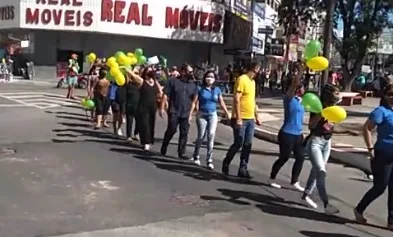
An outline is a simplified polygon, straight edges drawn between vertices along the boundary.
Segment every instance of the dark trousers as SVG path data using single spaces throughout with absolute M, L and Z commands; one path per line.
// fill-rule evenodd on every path
M 135 119 L 134 136 L 135 136 L 140 133 L 138 131 L 138 125 L 139 127 L 137 120 L 137 109 L 132 107 L 127 107 L 126 110 L 126 132 L 127 138 L 130 138 L 132 133 L 132 128 L 133 122 Z
M 240 169 L 247 169 L 248 164 L 252 146 L 252 141 L 254 137 L 255 129 L 255 123 L 254 119 L 243 119 L 243 123 L 240 127 L 236 124 L 236 120 L 232 119 L 231 124 L 233 131 L 234 143 L 230 147 L 223 162 L 223 166 L 229 166 L 237 152 L 241 149 L 240 164 Z
M 152 110 L 150 111 L 140 111 L 139 113 L 139 117 L 138 121 L 140 136 L 140 141 L 142 145 L 149 144 L 154 144 L 155 125 L 156 119 L 156 110 Z
M 298 179 L 302 170 L 303 165 L 305 157 L 305 150 L 303 144 L 303 135 L 294 135 L 286 133 L 280 130 L 278 135 L 279 151 L 279 158 L 275 162 L 272 167 L 270 178 L 275 179 L 279 171 L 289 159 L 292 151 L 295 157 L 295 161 L 292 168 L 292 173 L 291 184 L 298 182 Z
M 190 125 L 188 119 L 188 117 L 185 117 L 185 118 L 177 116 L 173 114 L 168 114 L 168 123 L 166 131 L 164 135 L 164 139 L 162 145 L 162 150 L 166 150 L 171 140 L 175 134 L 177 130 L 178 126 L 180 131 L 179 135 L 178 150 L 178 155 L 180 156 L 185 155 L 189 129 Z
M 375 156 L 373 160 L 371 160 L 371 167 L 372 173 L 374 177 L 373 182 L 373 186 L 363 197 L 357 206 L 356 209 L 359 213 L 363 213 L 368 206 L 376 199 L 384 193 L 388 186 L 388 223 L 393 225 L 393 157 L 389 152 L 375 150 Z

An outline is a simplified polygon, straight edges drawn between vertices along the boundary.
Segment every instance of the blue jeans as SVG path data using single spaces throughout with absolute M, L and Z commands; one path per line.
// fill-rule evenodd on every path
M 393 225 L 393 156 L 389 154 L 390 151 L 375 150 L 375 157 L 371 161 L 371 167 L 372 173 L 374 177 L 373 182 L 373 186 L 363 197 L 357 206 L 356 209 L 359 213 L 363 213 L 368 206 L 376 199 L 382 195 L 388 186 L 388 223 Z
M 310 195 L 315 187 L 316 185 L 318 192 L 319 196 L 325 205 L 328 203 L 328 196 L 326 190 L 326 186 L 325 182 L 326 176 L 326 165 L 328 161 L 330 155 L 331 149 L 331 139 L 326 140 L 324 137 L 316 136 L 311 136 L 307 143 L 307 151 L 312 167 L 307 182 L 305 190 L 306 194 Z
M 212 158 L 214 143 L 214 139 L 217 127 L 218 121 L 218 117 L 216 112 L 209 114 L 199 112 L 197 115 L 196 120 L 197 127 L 198 131 L 198 136 L 195 145 L 194 155 L 194 159 L 198 159 L 199 157 L 199 152 L 203 141 L 206 135 L 207 135 L 207 139 L 208 143 L 207 148 L 207 154 L 206 159 L 208 163 L 212 163 Z
M 252 141 L 254 137 L 255 129 L 255 119 L 243 119 L 242 125 L 238 126 L 235 119 L 231 119 L 231 124 L 233 131 L 234 143 L 231 145 L 223 162 L 223 166 L 229 166 L 234 157 L 237 152 L 241 149 L 240 164 L 239 169 L 247 169 L 247 164 L 248 164 L 252 146 Z

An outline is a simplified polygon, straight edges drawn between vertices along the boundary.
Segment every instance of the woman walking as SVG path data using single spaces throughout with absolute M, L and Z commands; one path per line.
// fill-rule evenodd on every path
M 331 138 L 333 134 L 334 125 L 326 120 L 321 114 L 317 114 L 311 113 L 309 122 L 310 134 L 307 143 L 307 152 L 312 166 L 302 198 L 306 203 L 313 208 L 317 208 L 317 204 L 309 197 L 316 185 L 319 196 L 323 203 L 326 214 L 331 215 L 338 213 L 338 209 L 330 204 L 329 201 L 326 189 L 326 167 L 331 151 Z M 321 101 L 324 108 L 335 105 L 340 102 L 339 90 L 335 85 L 328 84 L 323 87 L 321 94 Z
M 130 141 L 135 140 L 139 140 L 138 135 L 138 127 L 136 119 L 137 121 L 138 110 L 140 95 L 139 88 L 140 90 L 140 84 L 136 83 L 135 80 L 130 79 L 127 83 L 126 90 L 127 91 L 126 96 L 126 130 L 127 140 Z M 139 75 L 139 67 L 135 67 L 133 71 L 135 75 Z M 132 126 L 134 123 L 134 133 L 132 137 Z M 134 122 L 135 119 L 135 124 Z
M 230 118 L 229 114 L 222 96 L 222 93 L 219 87 L 215 87 L 214 84 L 217 78 L 215 73 L 212 71 L 207 71 L 202 80 L 202 85 L 199 89 L 198 95 L 194 99 L 191 109 L 189 118 L 191 123 L 192 114 L 197 107 L 198 113 L 197 111 L 196 121 L 198 132 L 198 136 L 195 145 L 194 156 L 193 154 L 194 161 L 197 165 L 201 165 L 199 153 L 204 137 L 207 135 L 208 144 L 207 149 L 206 164 L 209 169 L 214 169 L 213 160 L 213 155 L 214 139 L 218 122 L 217 109 L 217 104 L 219 104 L 224 112 L 227 118 Z
M 299 185 L 298 179 L 302 170 L 305 154 L 303 143 L 303 120 L 305 111 L 303 106 L 301 103 L 301 98 L 304 93 L 304 88 L 301 81 L 303 70 L 303 66 L 300 66 L 299 70 L 289 87 L 283 100 L 284 110 L 284 122 L 278 134 L 279 152 L 279 157 L 273 165 L 271 170 L 270 179 L 270 186 L 277 188 L 281 188 L 281 186 L 275 182 L 276 177 L 279 171 L 289 159 L 292 151 L 295 157 L 295 161 L 292 168 L 292 172 L 291 185 L 302 193 L 305 189 Z
M 142 77 L 141 77 L 132 71 L 127 71 L 133 81 L 139 86 L 139 92 L 143 99 L 140 99 L 138 105 L 138 131 L 140 135 L 140 141 L 142 146 L 145 151 L 149 151 L 154 143 L 155 125 L 156 120 L 157 104 L 157 97 L 160 97 L 162 93 L 161 88 L 158 83 L 154 78 L 155 77 L 155 73 L 152 67 L 149 66 L 143 69 Z
M 355 217 L 356 221 L 363 224 L 367 223 L 367 219 L 363 215 L 363 213 L 370 204 L 384 193 L 388 186 L 388 221 L 387 228 L 393 232 L 393 157 L 392 153 L 393 149 L 393 85 L 388 85 L 384 91 L 380 105 L 371 112 L 368 119 L 364 125 L 363 136 L 371 158 L 371 168 L 374 179 L 373 180 L 373 186 L 363 197 L 354 210 Z M 371 131 L 375 128 L 377 128 L 377 139 L 373 148 L 371 138 Z

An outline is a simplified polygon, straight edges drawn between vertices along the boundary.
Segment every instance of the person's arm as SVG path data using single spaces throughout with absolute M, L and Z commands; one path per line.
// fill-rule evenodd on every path
M 308 123 L 308 128 L 311 130 L 315 129 L 318 124 L 318 123 L 322 117 L 320 116 L 322 115 L 318 114 L 310 113 L 309 124 Z
M 94 80 L 90 89 L 88 93 L 88 98 L 92 98 L 93 92 L 94 92 L 94 88 L 95 88 L 98 82 L 98 80 Z
M 225 102 L 221 93 L 219 95 L 219 102 L 220 106 L 224 112 L 227 118 L 230 119 L 230 115 L 225 103 Z
M 366 121 L 363 127 L 363 138 L 367 148 L 369 150 L 370 154 L 372 154 L 373 146 L 372 141 L 372 137 L 371 133 L 373 129 L 374 130 L 376 126 L 380 125 L 383 122 L 384 118 L 383 113 L 384 115 L 383 109 L 380 107 L 375 108 L 370 114 L 369 118 Z
M 156 79 L 155 81 L 155 85 L 157 88 L 158 92 L 158 96 L 162 98 L 163 92 L 163 88 L 162 87 Z
M 191 106 L 190 112 L 189 114 L 189 118 L 192 118 L 192 116 L 194 112 L 197 108 L 198 100 L 198 95 L 196 95 L 193 99 Z
M 257 124 L 257 125 L 261 125 L 261 120 L 260 122 L 258 111 L 259 109 L 257 104 L 255 104 L 255 111 L 254 112 L 255 120 Z
M 290 86 L 289 87 L 287 91 L 287 94 L 288 98 L 292 98 L 295 94 L 296 90 L 301 84 L 302 83 L 301 80 L 303 75 L 304 67 L 303 63 L 302 63 L 299 65 L 298 72 L 293 79 Z
M 162 97 L 160 106 L 160 110 L 163 111 L 165 108 L 165 106 L 172 92 L 174 84 L 173 81 L 173 79 L 169 79 L 164 88 Z
M 246 86 L 245 79 L 241 77 L 239 77 L 236 82 L 235 84 L 234 91 L 235 95 L 234 96 L 234 106 L 235 110 L 233 111 L 235 112 L 234 119 L 235 117 L 238 122 L 241 122 L 241 112 L 240 101 L 242 96 L 245 91 Z
M 144 81 L 142 78 L 131 70 L 127 68 L 125 68 L 125 70 L 127 74 L 133 82 L 135 82 L 139 87 L 142 86 L 142 85 Z

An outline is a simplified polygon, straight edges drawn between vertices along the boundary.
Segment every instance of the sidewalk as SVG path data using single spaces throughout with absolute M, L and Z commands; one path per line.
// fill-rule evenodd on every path
M 345 106 L 348 116 L 344 122 L 335 127 L 335 133 L 333 137 L 332 153 L 331 157 L 348 165 L 353 166 L 366 172 L 370 170 L 367 153 L 363 140 L 362 133 L 362 127 L 369 114 L 379 103 L 379 98 L 368 98 L 363 100 L 363 105 Z M 259 109 L 259 116 L 262 121 L 262 125 L 257 127 L 255 136 L 258 138 L 275 143 L 277 143 L 277 135 L 282 123 L 284 115 L 283 113 L 282 96 L 273 96 L 275 97 L 258 98 L 257 102 Z M 224 98 L 229 110 L 231 110 L 232 104 L 232 96 L 225 96 Z M 309 113 L 306 113 L 304 120 L 304 131 L 308 133 L 308 125 Z

